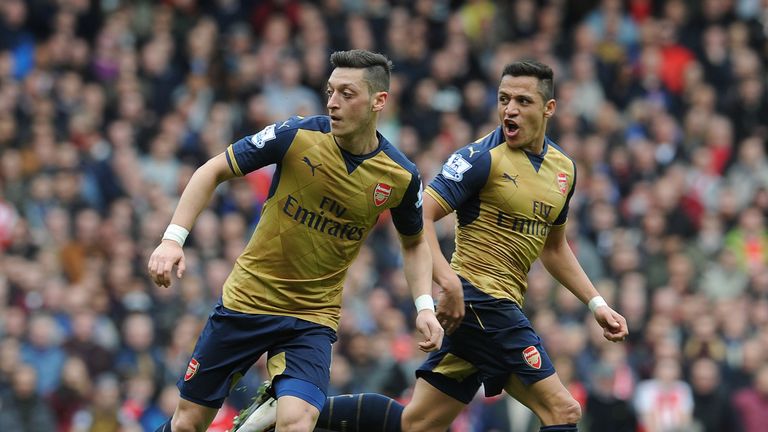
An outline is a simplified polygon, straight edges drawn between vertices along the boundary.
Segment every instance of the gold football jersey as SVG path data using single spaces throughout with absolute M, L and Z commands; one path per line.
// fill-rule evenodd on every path
M 542 154 L 534 155 L 520 149 L 512 149 L 507 145 L 501 128 L 497 128 L 494 132 L 461 149 L 452 155 L 426 190 L 446 211 L 458 213 L 455 237 L 456 248 L 451 261 L 452 268 L 481 291 L 495 298 L 508 298 L 522 306 L 527 284 L 527 273 L 541 252 L 548 234 L 551 230 L 563 229 L 567 217 L 568 205 L 574 189 L 576 177 L 574 162 L 558 147 L 546 137 Z
M 227 160 L 234 174 L 242 175 L 270 164 L 277 164 L 268 197 L 263 207 L 261 218 L 247 246 L 237 260 L 223 288 L 223 305 L 240 312 L 292 316 L 337 329 L 339 319 L 343 283 L 348 268 L 381 213 L 389 209 L 395 226 L 402 237 L 418 236 L 422 233 L 421 180 L 414 164 L 378 133 L 379 147 L 368 155 L 353 155 L 338 146 L 330 132 L 330 122 L 328 116 L 296 117 L 269 126 L 255 135 L 246 137 L 229 146 L 226 151 Z

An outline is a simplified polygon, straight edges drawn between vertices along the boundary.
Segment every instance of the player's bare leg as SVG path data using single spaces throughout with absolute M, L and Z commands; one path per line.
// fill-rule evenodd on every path
M 431 385 L 423 379 L 419 378 L 416 382 L 412 399 L 405 407 L 402 418 L 402 432 L 443 432 L 447 430 L 453 421 L 467 405 L 449 396 Z
M 312 432 L 319 416 L 319 412 L 317 408 L 308 402 L 294 396 L 282 396 L 278 398 L 277 407 L 277 414 L 276 431 L 283 432 Z
M 543 426 L 577 424 L 581 418 L 581 407 L 564 386 L 556 373 L 527 387 L 515 374 L 511 375 L 504 390 L 534 412 L 541 421 Z
M 320 412 L 315 406 L 297 397 L 286 395 L 275 400 L 272 389 L 268 382 L 264 382 L 252 404 L 236 417 L 232 432 L 267 432 L 275 430 L 282 432 L 312 432 Z
M 181 398 L 170 422 L 170 429 L 167 428 L 167 423 L 160 428 L 159 431 L 168 432 L 171 430 L 174 432 L 202 432 L 207 430 L 217 413 L 218 409 L 203 406 Z M 163 429 L 168 429 L 168 431 L 163 431 Z

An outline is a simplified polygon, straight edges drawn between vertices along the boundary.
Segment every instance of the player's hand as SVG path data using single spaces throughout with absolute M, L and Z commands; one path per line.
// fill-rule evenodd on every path
M 455 273 L 451 277 L 441 283 L 441 291 L 437 305 L 437 319 L 447 334 L 453 333 L 459 326 L 465 314 L 465 309 L 462 286 L 459 278 Z
M 629 333 L 626 319 L 621 315 L 608 306 L 600 306 L 594 310 L 594 316 L 599 325 L 603 328 L 604 337 L 608 340 L 614 342 L 620 342 L 625 340 Z
M 444 330 L 440 325 L 434 312 L 429 309 L 423 309 L 418 314 L 416 320 L 416 327 L 420 333 L 424 336 L 424 340 L 418 343 L 419 349 L 424 352 L 429 352 L 438 350 L 441 347 L 444 334 Z
M 182 247 L 176 242 L 172 240 L 163 240 L 151 254 L 148 264 L 148 269 L 150 277 L 155 284 L 161 287 L 168 287 L 171 283 L 171 272 L 175 264 L 177 267 L 176 276 L 181 279 L 186 267 L 185 262 L 185 258 Z

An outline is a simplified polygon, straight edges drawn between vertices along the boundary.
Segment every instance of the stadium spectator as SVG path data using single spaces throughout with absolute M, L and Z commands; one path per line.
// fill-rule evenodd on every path
M 735 432 L 741 432 L 741 422 L 728 395 L 729 393 L 728 384 L 721 379 L 720 364 L 709 358 L 702 358 L 695 361 L 691 366 L 689 377 L 693 394 L 694 409 L 693 416 L 702 428 L 702 432 L 715 432 L 727 430 Z
M 733 403 L 739 418 L 743 424 L 745 432 L 757 432 L 765 428 L 766 422 L 768 422 L 768 410 L 766 404 L 766 395 L 768 395 L 768 366 L 764 365 L 755 373 L 753 385 L 737 392 L 733 396 Z
M 4 429 L 33 432 L 39 432 L 56 430 L 56 421 L 52 409 L 43 397 L 36 391 L 38 374 L 35 369 L 27 365 L 22 365 L 17 368 L 9 387 L 5 390 L 0 398 L 0 424 Z
M 691 429 L 694 405 L 690 386 L 680 379 L 680 365 L 675 359 L 669 358 L 659 359 L 655 366 L 652 378 L 639 382 L 635 399 L 635 407 L 638 414 L 639 423 L 647 432 L 678 431 Z

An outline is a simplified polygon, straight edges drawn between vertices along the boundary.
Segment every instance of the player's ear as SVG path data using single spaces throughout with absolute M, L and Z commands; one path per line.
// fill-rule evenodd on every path
M 549 99 L 545 104 L 545 109 L 544 114 L 545 118 L 549 118 L 553 116 L 556 110 L 556 103 L 555 99 Z
M 388 96 L 388 92 L 383 91 L 381 92 L 377 92 L 373 94 L 372 101 L 372 111 L 377 112 L 382 111 L 386 103 Z

